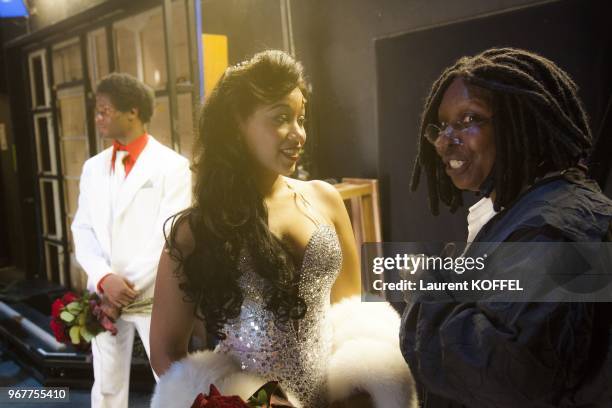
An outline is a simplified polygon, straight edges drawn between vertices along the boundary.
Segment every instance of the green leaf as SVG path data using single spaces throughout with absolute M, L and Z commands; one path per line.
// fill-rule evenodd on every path
M 247 402 L 250 408 L 269 408 L 270 406 L 289 407 L 294 407 L 287 399 L 286 395 L 277 381 L 269 381 L 254 392 Z
M 266 391 L 262 389 L 259 393 L 258 395 L 258 399 L 262 401 L 267 401 L 267 395 Z
M 267 407 L 269 402 L 268 396 L 266 390 L 262 388 L 249 398 L 248 403 L 253 404 L 254 407 Z
M 80 313 L 78 316 L 78 324 L 81 326 L 85 326 L 86 322 L 86 313 Z
M 76 315 L 82 310 L 82 306 L 79 302 L 75 301 L 74 301 L 70 303 L 64 307 L 71 313 L 75 315 Z
M 95 337 L 95 336 L 103 331 L 100 325 L 98 324 L 92 324 L 90 323 L 85 326 L 90 334 Z
M 70 323 L 74 321 L 75 317 L 74 315 L 69 312 L 65 310 L 60 313 L 60 319 L 67 323 Z
M 80 327 L 80 334 L 87 343 L 90 343 L 92 339 L 95 336 L 85 327 Z
M 149 314 L 152 312 L 153 298 L 146 298 L 134 302 L 122 308 L 122 313 L 143 314 Z
M 71 326 L 69 333 L 72 344 L 76 344 L 75 345 L 80 343 L 80 327 L 78 326 L 73 326 L 72 328 Z

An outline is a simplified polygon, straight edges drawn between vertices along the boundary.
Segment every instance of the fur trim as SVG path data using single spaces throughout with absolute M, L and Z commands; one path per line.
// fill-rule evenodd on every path
M 357 339 L 347 341 L 335 352 L 328 365 L 328 384 L 329 400 L 332 402 L 344 400 L 357 390 L 365 391 L 371 396 L 376 408 L 398 408 L 417 407 L 415 393 L 410 371 L 401 354 L 399 347 L 392 348 L 385 342 L 368 339 Z
M 220 383 L 222 379 L 240 371 L 237 363 L 225 355 L 208 351 L 203 351 L 190 354 L 185 358 L 172 364 L 170 368 L 160 377 L 152 397 L 151 408 L 178 407 L 176 408 L 190 407 L 196 397 L 200 393 L 207 393 L 211 384 L 215 384 L 223 394 Z
M 161 376 L 156 386 L 151 403 L 151 408 L 166 408 L 170 407 L 189 408 L 199 393 L 208 393 L 210 385 L 214 384 L 223 395 L 238 395 L 245 401 L 260 387 L 267 382 L 264 378 L 242 371 L 237 362 L 227 355 L 207 350 L 189 354 L 188 356 L 181 360 L 172 364 L 168 371 Z M 299 402 L 294 396 L 288 395 L 289 399 L 296 407 L 300 407 Z
M 397 312 L 387 302 L 361 302 L 360 297 L 352 297 L 332 306 L 329 316 L 334 330 L 333 354 L 328 366 L 328 393 L 330 402 L 339 401 L 347 398 L 357 390 L 367 391 L 377 408 L 404 408 L 417 406 L 416 393 L 411 374 L 399 348 L 399 338 L 400 318 Z
M 328 315 L 333 329 L 333 350 L 337 350 L 345 342 L 357 338 L 384 341 L 394 347 L 398 345 L 399 340 L 400 318 L 398 314 L 392 306 L 386 302 L 362 302 L 359 296 L 354 296 L 349 298 L 345 299 L 331 307 Z

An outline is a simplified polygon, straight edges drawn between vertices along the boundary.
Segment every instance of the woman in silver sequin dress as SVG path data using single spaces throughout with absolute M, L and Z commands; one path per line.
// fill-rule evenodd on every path
M 243 370 L 255 373 L 269 380 L 278 380 L 285 389 L 299 398 L 303 407 L 325 407 L 325 373 L 330 350 L 330 330 L 325 318 L 331 297 L 338 298 L 359 292 L 358 259 L 349 218 L 339 193 L 329 184 L 319 181 L 306 182 L 288 178 L 294 171 L 306 139 L 305 124 L 307 89 L 300 64 L 281 51 L 267 51 L 256 55 L 250 60 L 227 69 L 202 109 L 194 165 L 196 180 L 193 206 L 174 218 L 165 251 L 161 256 L 156 284 L 151 330 L 151 362 L 157 374 L 162 375 L 173 362 L 185 356 L 196 318 L 201 318 L 208 332 L 218 338 L 217 352 L 231 356 Z

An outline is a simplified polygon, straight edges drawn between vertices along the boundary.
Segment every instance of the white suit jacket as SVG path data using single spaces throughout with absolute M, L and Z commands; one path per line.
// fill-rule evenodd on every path
M 100 279 L 109 273 L 114 273 L 129 279 L 141 293 L 141 298 L 152 297 L 159 258 L 165 242 L 162 225 L 172 215 L 188 207 L 191 203 L 191 174 L 188 160 L 149 136 L 148 142 L 120 188 L 114 214 L 111 220 L 111 199 L 110 192 L 112 147 L 108 148 L 85 162 L 80 180 L 80 190 L 77 213 L 71 227 L 77 260 L 88 276 L 88 290 L 95 292 Z M 169 222 L 165 230 L 169 233 Z

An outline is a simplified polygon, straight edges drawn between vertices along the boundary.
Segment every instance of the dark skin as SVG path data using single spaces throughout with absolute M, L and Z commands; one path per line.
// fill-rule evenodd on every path
M 453 131 L 455 137 L 460 140 L 461 144 L 454 143 L 449 137 L 439 136 L 434 145 L 438 154 L 445 165 L 445 170 L 455 186 L 462 190 L 479 191 L 480 187 L 492 170 L 496 154 L 493 130 L 490 120 L 493 114 L 489 96 L 485 90 L 466 84 L 462 78 L 458 77 L 453 81 L 444 94 L 438 110 L 438 121 L 443 129 L 449 123 L 453 124 L 459 122 L 470 125 L 462 132 Z M 490 121 L 482 124 L 477 124 L 479 119 L 485 119 Z
M 109 96 L 104 94 L 98 94 L 96 97 L 96 105 L 95 122 L 99 133 L 102 137 L 116 140 L 120 143 L 125 145 L 131 142 L 141 135 L 146 132 L 145 126 L 140 119 L 137 108 L 133 108 L 128 111 L 124 112 L 117 110 L 113 104 Z M 133 302 L 138 296 L 139 292 L 134 289 L 134 284 L 125 278 L 111 272 L 105 277 L 100 285 L 104 293 L 103 303 L 103 307 L 108 316 L 116 319 L 119 316 L 121 308 L 126 306 Z
M 109 96 L 104 94 L 96 94 L 96 101 L 95 122 L 99 133 L 102 137 L 116 140 L 125 146 L 146 132 L 145 126 L 140 119 L 138 109 L 133 107 L 130 110 L 123 112 L 115 108 Z

